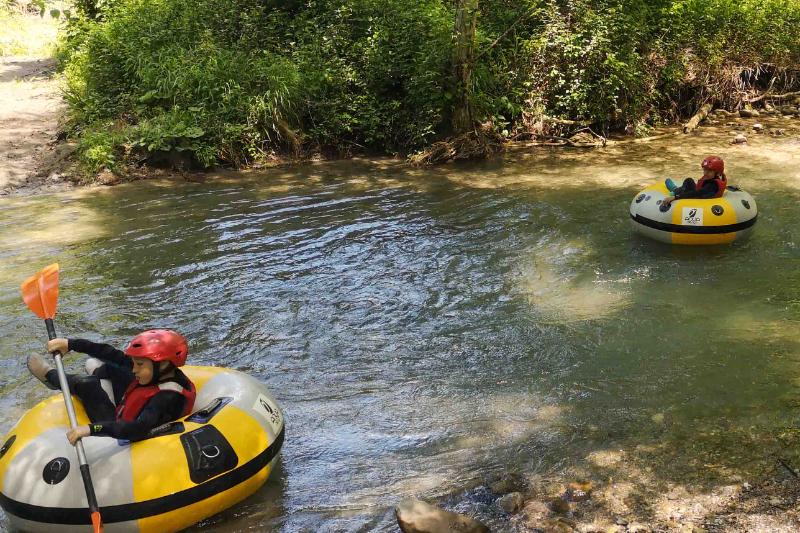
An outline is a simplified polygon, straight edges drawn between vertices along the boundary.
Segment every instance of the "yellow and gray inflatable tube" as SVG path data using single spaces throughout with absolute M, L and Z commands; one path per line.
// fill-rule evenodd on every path
M 734 187 L 728 187 L 721 198 L 703 199 L 683 199 L 673 201 L 667 210 L 663 208 L 662 202 L 670 194 L 664 183 L 658 183 L 646 188 L 635 196 L 630 205 L 630 216 L 635 230 L 641 234 L 665 243 L 695 245 L 724 244 L 747 236 L 752 230 L 757 218 L 757 205 L 751 195 L 744 191 Z
M 155 430 L 154 436 L 135 443 L 104 437 L 90 437 L 83 440 L 106 533 L 153 532 L 164 533 L 178 531 L 227 508 L 249 496 L 265 483 L 274 465 L 284 439 L 284 417 L 275 400 L 263 384 L 246 374 L 225 368 L 188 366 L 182 368 L 195 384 L 198 391 L 193 414 Z M 90 529 L 91 520 L 75 450 L 64 437 L 68 422 L 61 394 L 40 403 L 27 412 L 3 439 L 0 449 L 0 503 L 14 529 L 22 531 L 46 531 L 50 533 L 84 533 Z M 74 398 L 79 424 L 87 424 L 88 420 L 79 400 Z

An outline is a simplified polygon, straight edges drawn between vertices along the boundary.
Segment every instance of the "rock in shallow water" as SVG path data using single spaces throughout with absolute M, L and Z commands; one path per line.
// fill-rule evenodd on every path
M 395 512 L 401 530 L 405 533 L 486 533 L 490 531 L 488 527 L 480 522 L 464 515 L 444 510 L 416 499 L 411 499 L 400 502 L 396 507 Z
M 519 511 L 524 505 L 524 499 L 521 493 L 517 492 L 512 492 L 498 499 L 498 505 L 505 511 L 510 514 L 513 514 Z
M 526 481 L 521 475 L 514 473 L 510 473 L 502 476 L 491 481 L 488 488 L 497 495 L 502 495 L 514 492 L 520 492 L 526 489 Z

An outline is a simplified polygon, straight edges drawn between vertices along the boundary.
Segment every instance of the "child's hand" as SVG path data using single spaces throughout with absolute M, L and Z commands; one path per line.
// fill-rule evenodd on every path
M 64 355 L 69 351 L 68 346 L 68 340 L 64 338 L 56 338 L 48 341 L 47 346 L 47 351 L 50 353 L 58 352 Z
M 66 435 L 70 443 L 74 446 L 80 438 L 86 437 L 90 435 L 90 429 L 88 425 L 82 425 L 68 430 Z

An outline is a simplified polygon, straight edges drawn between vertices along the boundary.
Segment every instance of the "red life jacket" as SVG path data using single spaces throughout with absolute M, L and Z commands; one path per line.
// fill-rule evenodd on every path
M 186 399 L 185 407 L 181 416 L 187 416 L 192 410 L 196 395 L 196 388 L 190 380 L 190 389 L 186 389 L 175 381 L 166 381 L 148 385 L 140 385 L 135 378 L 127 389 L 121 401 L 116 410 L 116 416 L 117 420 L 123 420 L 128 422 L 135 421 L 138 416 L 149 400 L 158 393 L 164 390 L 168 390 L 180 393 Z
M 714 198 L 722 197 L 725 190 L 727 184 L 727 180 L 725 174 L 721 174 L 709 179 L 705 178 L 701 178 L 697 181 L 696 186 L 696 191 L 700 191 L 703 187 L 705 183 L 709 181 L 713 181 L 717 183 L 718 190 Z

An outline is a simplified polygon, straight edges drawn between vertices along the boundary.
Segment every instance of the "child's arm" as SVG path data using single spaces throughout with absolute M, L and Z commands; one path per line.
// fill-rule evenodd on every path
M 132 364 L 131 360 L 120 350 L 108 344 L 98 343 L 83 339 L 71 339 L 57 338 L 47 342 L 47 348 L 49 352 L 59 351 L 63 354 L 69 351 L 75 351 L 83 353 L 92 357 L 124 367 L 131 368 Z

